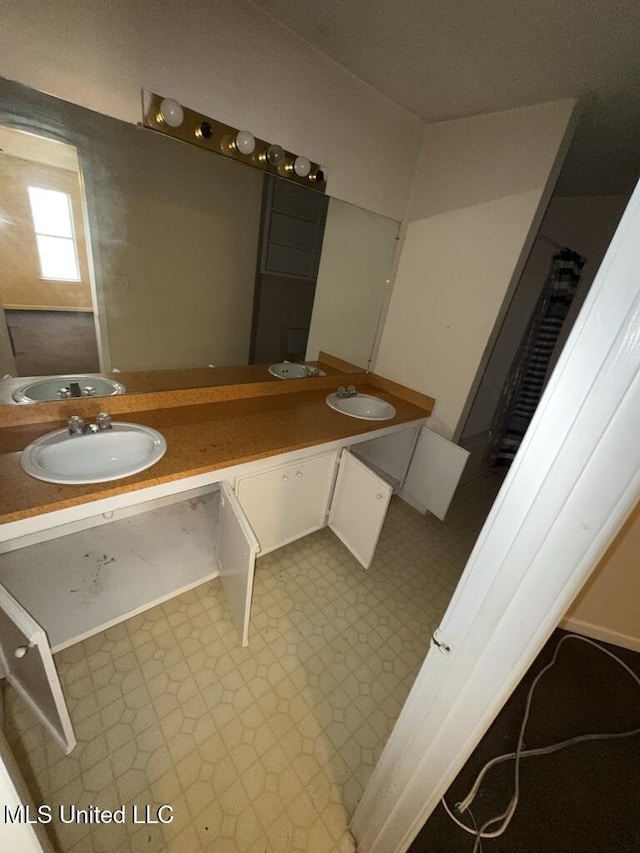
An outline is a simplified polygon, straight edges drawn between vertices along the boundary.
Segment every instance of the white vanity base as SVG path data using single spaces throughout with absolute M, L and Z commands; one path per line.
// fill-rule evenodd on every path
M 220 575 L 225 598 L 241 644 L 248 645 L 252 591 L 256 557 L 261 545 L 265 552 L 328 525 L 366 569 L 372 560 L 393 488 L 346 448 L 384 437 L 398 444 L 400 483 L 407 472 L 420 421 L 195 476 L 10 523 L 0 528 L 0 673 L 4 674 L 68 753 L 76 741 L 50 650 L 60 650 Z M 370 451 L 382 469 L 388 461 L 387 441 Z
M 220 493 L 216 485 L 207 492 L 177 495 L 171 504 L 154 502 L 144 505 L 144 512 L 105 524 L 102 516 L 96 518 L 97 526 L 4 554 L 0 560 L 2 584 L 40 624 L 46 625 L 52 651 L 57 651 L 171 598 L 219 575 L 218 540 Z

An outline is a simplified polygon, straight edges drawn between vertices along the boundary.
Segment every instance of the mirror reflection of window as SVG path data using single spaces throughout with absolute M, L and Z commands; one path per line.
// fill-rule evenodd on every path
M 89 237 L 78 155 L 76 146 L 0 124 L 0 201 L 3 221 L 0 225 L 0 301 L 4 309 L 0 320 L 0 368 L 11 375 L 30 376 L 99 372 L 101 368 L 91 274 Z M 11 358 L 1 358 L 9 345 Z
M 29 186 L 28 190 L 42 276 L 43 278 L 65 281 L 80 281 L 80 277 L 70 195 L 61 191 Z

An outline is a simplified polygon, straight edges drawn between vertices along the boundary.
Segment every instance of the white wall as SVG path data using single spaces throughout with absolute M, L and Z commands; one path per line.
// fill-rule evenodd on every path
M 455 432 L 506 295 L 519 276 L 525 243 L 531 240 L 563 158 L 572 125 L 574 101 L 565 100 L 427 126 L 410 205 L 406 233 L 375 367 L 376 372 L 437 398 L 430 426 L 449 439 Z
M 640 504 L 634 510 L 568 611 L 561 626 L 589 636 L 640 651 L 640 611 L 638 604 L 640 597 L 640 572 L 638 568 L 638 554 L 640 550 Z
M 185 105 L 302 154 L 328 167 L 328 191 L 331 195 L 396 219 L 403 219 L 423 133 L 423 122 L 358 79 L 260 10 L 237 0 L 166 0 L 161 4 L 136 3 L 129 0 L 32 0 L 28 3 L 4 3 L 0 33 L 1 75 L 128 122 L 141 120 L 140 89 L 145 88 L 176 98 Z
M 628 196 L 615 196 L 589 197 L 553 197 L 540 227 L 540 233 L 582 254 L 587 260 L 583 269 L 578 289 L 554 352 L 553 365 L 566 340 L 628 201 Z M 503 386 L 549 271 L 552 256 L 557 248 L 541 240 L 536 240 L 506 315 L 462 433 L 463 438 L 474 436 L 490 429 Z

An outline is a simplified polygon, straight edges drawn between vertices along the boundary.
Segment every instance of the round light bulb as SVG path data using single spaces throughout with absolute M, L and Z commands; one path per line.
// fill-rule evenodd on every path
M 177 128 L 183 123 L 184 117 L 184 112 L 182 106 L 175 100 L 166 98 L 161 101 L 158 115 L 159 119 L 171 128 Z
M 250 155 L 254 152 L 256 143 L 253 135 L 248 131 L 242 130 L 237 133 L 235 140 L 235 148 L 241 153 L 245 155 Z
M 272 144 L 266 149 L 266 158 L 268 163 L 275 166 L 279 165 L 285 160 L 285 151 L 280 145 Z
M 308 176 L 310 174 L 311 166 L 309 159 L 303 156 L 298 156 L 294 161 L 293 165 L 293 169 L 296 175 L 303 178 Z

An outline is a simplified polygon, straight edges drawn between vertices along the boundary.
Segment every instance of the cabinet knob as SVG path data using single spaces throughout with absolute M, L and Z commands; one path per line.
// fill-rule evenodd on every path
M 19 659 L 24 657 L 27 653 L 29 649 L 29 645 L 21 645 L 16 648 L 14 652 L 14 656 Z
M 282 476 L 282 480 L 286 482 L 287 480 L 288 482 L 289 478 L 287 475 L 283 474 Z
M 296 477 L 301 478 L 303 477 L 303 472 L 301 471 L 297 471 L 296 473 Z
M 378 493 L 375 495 L 376 499 L 381 499 L 385 496 L 381 493 Z

